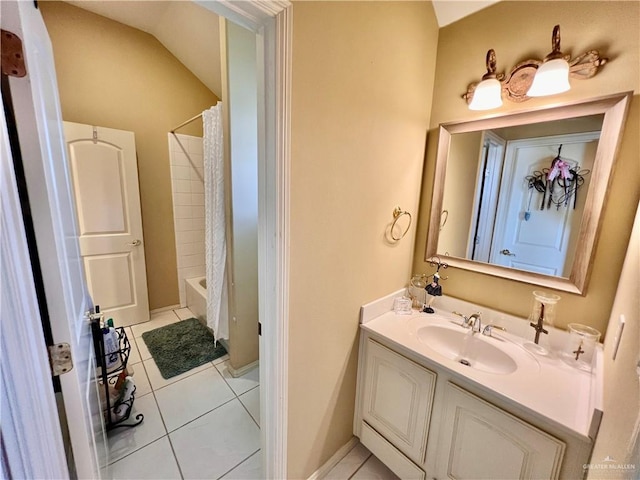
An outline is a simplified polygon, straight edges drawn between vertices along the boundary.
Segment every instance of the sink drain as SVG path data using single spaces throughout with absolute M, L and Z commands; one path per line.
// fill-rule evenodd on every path
M 466 366 L 470 366 L 470 362 L 469 361 L 465 359 L 461 359 L 460 361 L 459 359 L 459 363 L 460 363 Z

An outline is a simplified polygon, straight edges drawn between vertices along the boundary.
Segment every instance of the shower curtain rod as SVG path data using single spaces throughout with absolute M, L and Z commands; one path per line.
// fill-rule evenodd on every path
M 184 122 L 179 125 L 175 127 L 171 130 L 171 133 L 175 133 L 175 131 L 184 126 L 202 117 L 202 113 L 201 113 L 197 115 Z
M 199 114 L 195 116 L 175 127 L 169 132 L 171 133 L 175 133 L 175 131 L 192 122 L 202 117 L 202 113 Z M 216 106 L 218 102 L 217 101 L 215 105 L 212 106 L 214 107 Z

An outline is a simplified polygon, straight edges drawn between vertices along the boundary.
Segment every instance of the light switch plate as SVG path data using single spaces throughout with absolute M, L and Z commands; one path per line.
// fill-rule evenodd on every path
M 625 317 L 622 313 L 619 317 L 619 319 L 616 333 L 613 341 L 612 358 L 614 361 L 616 358 L 621 339 L 625 324 L 626 320 L 625 321 Z

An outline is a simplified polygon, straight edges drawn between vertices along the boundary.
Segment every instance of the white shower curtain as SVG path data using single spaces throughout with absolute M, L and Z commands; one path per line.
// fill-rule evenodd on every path
M 219 101 L 215 106 L 203 112 L 204 136 L 203 140 L 204 158 L 205 214 L 205 249 L 207 293 L 207 324 L 213 330 L 216 341 L 223 339 L 228 339 L 228 320 L 226 270 L 226 239 L 224 193 L 224 173 L 223 150 L 222 121 L 221 117 L 222 105 Z

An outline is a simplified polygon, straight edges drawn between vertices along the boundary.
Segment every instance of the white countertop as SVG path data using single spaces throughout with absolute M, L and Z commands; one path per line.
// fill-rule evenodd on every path
M 601 410 L 601 370 L 602 350 L 600 344 L 596 349 L 594 370 L 590 374 L 566 364 L 555 350 L 545 356 L 530 354 L 522 345 L 530 340 L 508 333 L 519 328 L 509 328 L 509 332 L 494 331 L 493 335 L 506 341 L 482 339 L 499 346 L 504 352 L 510 350 L 519 367 L 513 372 L 506 374 L 489 373 L 464 365 L 441 354 L 418 339 L 417 331 L 423 326 L 432 325 L 464 330 L 451 322 L 461 322 L 459 317 L 438 307 L 435 314 L 422 313 L 416 310 L 410 315 L 398 315 L 389 309 L 393 299 L 401 291 L 363 307 L 361 328 L 378 335 L 446 369 L 498 394 L 508 401 L 524 407 L 587 439 L 590 435 L 595 410 Z M 503 315 L 501 325 L 515 321 Z M 565 332 L 555 332 L 556 337 L 562 336 Z M 515 322 L 526 322 L 523 318 Z M 472 312 L 463 310 L 466 315 Z M 486 316 L 491 317 L 491 312 Z

